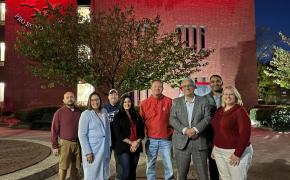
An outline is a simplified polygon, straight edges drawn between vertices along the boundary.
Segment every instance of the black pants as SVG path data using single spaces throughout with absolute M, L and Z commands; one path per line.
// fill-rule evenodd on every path
M 121 166 L 116 152 L 114 151 L 115 160 L 116 164 L 116 179 L 121 179 L 122 167 Z
M 213 149 L 213 147 L 210 147 L 209 150 L 208 158 L 209 162 L 209 170 L 210 180 L 219 180 L 219 174 L 218 169 L 216 163 L 216 161 L 215 160 L 211 158 L 211 154 Z
M 115 161 L 116 165 L 115 163 L 116 169 L 116 175 L 115 179 L 121 179 L 121 175 L 122 171 L 121 166 L 119 162 L 118 156 L 116 152 L 116 151 L 111 148 L 111 155 L 113 150 L 114 154 Z
M 136 178 L 136 169 L 138 164 L 139 158 L 140 153 L 123 153 L 119 155 L 118 156 L 119 162 L 121 166 L 122 169 L 121 178 L 119 179 L 124 180 L 135 180 Z

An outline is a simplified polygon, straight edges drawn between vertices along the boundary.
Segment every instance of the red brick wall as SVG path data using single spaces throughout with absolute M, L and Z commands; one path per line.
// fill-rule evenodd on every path
M 212 74 L 219 74 L 223 76 L 225 85 L 235 85 L 240 91 L 244 101 L 247 106 L 251 106 L 257 104 L 256 70 L 255 49 L 255 27 L 254 4 L 254 0 L 242 0 L 238 1 L 232 0 L 218 0 L 214 1 L 208 0 L 126 0 L 92 0 L 92 4 L 96 11 L 102 11 L 112 7 L 117 3 L 122 7 L 133 5 L 137 17 L 155 17 L 158 13 L 163 21 L 162 31 L 166 32 L 175 30 L 176 25 L 188 25 L 205 26 L 206 30 L 206 48 L 213 48 L 215 51 L 208 60 L 209 64 L 203 71 L 193 75 L 197 77 L 208 77 Z M 4 69 L 4 77 L 0 74 L 5 83 L 5 103 L 15 110 L 33 106 L 38 106 L 57 104 L 61 103 L 63 92 L 71 88 L 63 88 L 59 87 L 50 89 L 49 88 L 41 89 L 46 83 L 37 78 L 31 76 L 30 72 L 26 68 L 27 61 L 16 53 L 14 49 L 14 44 L 17 30 L 21 27 L 13 17 L 18 13 L 29 19 L 33 10 L 23 7 L 19 8 L 19 3 L 27 2 L 38 3 L 37 6 L 43 6 L 44 0 L 24 0 L 20 1 L 10 0 L 6 0 L 6 4 L 7 10 L 5 26 L 6 58 Z M 178 95 L 178 91 L 166 87 L 165 94 L 173 98 Z M 74 0 L 50 0 L 50 2 L 57 3 L 66 3 Z M 198 48 L 200 47 L 198 38 Z
M 19 55 L 14 49 L 14 45 L 16 37 L 16 31 L 24 27 L 18 23 L 14 17 L 17 14 L 21 15 L 29 23 L 31 19 L 31 15 L 33 15 L 34 9 L 23 6 L 18 6 L 22 3 L 27 3 L 36 4 L 35 8 L 40 8 L 45 5 L 45 0 L 24 0 L 20 1 L 10 0 L 6 0 L 6 9 L 5 32 L 6 52 L 6 56 L 4 68 L 5 96 L 5 104 L 7 105 L 7 109 L 13 111 L 29 107 L 43 106 L 50 105 L 58 105 L 62 103 L 63 93 L 68 90 L 72 90 L 75 92 L 76 88 L 65 88 L 61 87 L 53 88 L 46 88 L 47 83 L 43 81 L 38 78 L 32 76 L 30 72 L 27 68 L 27 60 Z M 66 4 L 71 0 L 50 0 L 50 2 L 55 3 L 61 3 Z
M 171 31 L 175 30 L 176 25 L 188 25 L 205 26 L 206 31 L 205 36 L 206 48 L 212 48 L 216 50 L 208 59 L 209 65 L 201 72 L 194 74 L 195 77 L 208 77 L 212 74 L 221 74 L 224 80 L 224 85 L 235 85 L 241 93 L 245 104 L 248 107 L 257 104 L 257 97 L 256 52 L 254 1 L 252 0 L 242 0 L 238 1 L 232 0 L 217 0 L 215 1 L 207 0 L 128 0 L 101 0 L 94 3 L 96 11 L 103 11 L 113 7 L 116 4 L 122 7 L 134 6 L 136 17 L 154 17 L 159 13 L 163 24 L 162 31 Z M 179 90 L 172 90 L 165 88 L 165 94 L 173 98 L 177 96 Z M 198 50 L 200 47 L 199 30 L 197 31 L 198 43 Z
M 4 67 L 2 66 L 0 66 L 0 82 L 4 82 Z

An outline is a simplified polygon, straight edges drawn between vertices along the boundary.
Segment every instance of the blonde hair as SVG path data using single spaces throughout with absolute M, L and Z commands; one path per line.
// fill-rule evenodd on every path
M 243 106 L 243 104 L 242 99 L 240 94 L 236 88 L 232 86 L 227 86 L 223 88 L 223 92 L 224 91 L 227 89 L 232 90 L 234 95 L 235 95 L 236 104 L 241 105 L 239 106 Z M 221 103 L 222 107 L 223 107 L 227 106 L 226 105 L 223 98 L 222 99 L 222 105 Z

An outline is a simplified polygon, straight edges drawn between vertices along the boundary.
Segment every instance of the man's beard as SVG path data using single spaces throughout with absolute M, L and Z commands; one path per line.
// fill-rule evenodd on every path
M 73 101 L 69 101 L 69 103 L 68 101 L 66 105 L 72 107 L 74 106 L 74 102 Z
M 223 91 L 223 89 L 221 88 L 217 89 L 213 89 L 214 92 L 218 93 L 222 93 Z

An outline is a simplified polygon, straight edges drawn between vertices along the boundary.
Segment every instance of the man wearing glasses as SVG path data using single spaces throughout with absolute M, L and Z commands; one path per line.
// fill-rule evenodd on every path
M 196 87 L 194 82 L 191 78 L 187 78 L 182 82 L 181 86 L 184 96 L 177 98 L 173 100 L 172 105 L 170 116 L 170 124 L 174 130 L 172 138 L 178 174 L 178 180 L 186 180 L 189 170 L 191 159 L 192 159 L 194 164 L 197 171 L 198 179 L 203 180 L 208 180 L 208 167 L 207 163 L 208 147 L 208 143 L 206 133 L 207 127 L 209 126 L 211 118 L 207 99 L 204 97 L 197 96 L 193 93 Z

